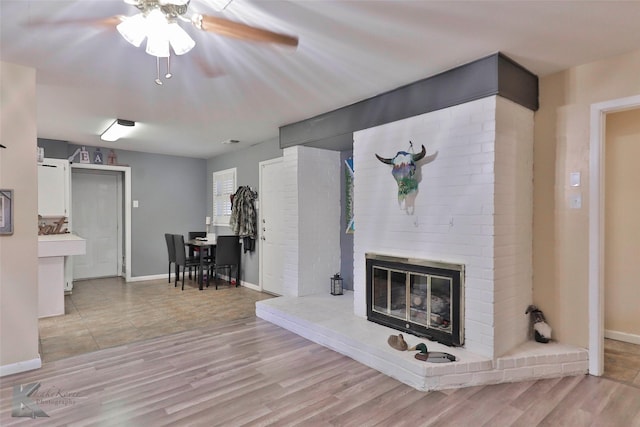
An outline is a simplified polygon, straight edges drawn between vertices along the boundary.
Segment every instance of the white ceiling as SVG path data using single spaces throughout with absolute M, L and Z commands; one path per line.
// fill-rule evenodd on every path
M 500 51 L 540 76 L 606 57 L 640 49 L 640 1 L 335 1 L 233 0 L 223 12 L 217 12 L 229 0 L 192 0 L 190 8 L 193 12 L 216 15 L 300 37 L 297 50 L 226 38 L 183 25 L 198 44 L 190 53 L 172 59 L 173 78 L 160 87 L 155 84 L 155 59 L 126 42 L 113 27 L 96 26 L 92 21 L 116 15 L 134 15 L 138 10 L 120 0 L 0 0 L 0 60 L 37 69 L 37 137 L 62 140 L 84 145 L 205 158 L 246 147 L 278 136 L 278 127 L 324 113 Z M 113 143 L 101 142 L 99 135 L 115 117 L 137 122 L 132 136 Z M 241 143 L 227 146 L 219 142 L 235 138 Z

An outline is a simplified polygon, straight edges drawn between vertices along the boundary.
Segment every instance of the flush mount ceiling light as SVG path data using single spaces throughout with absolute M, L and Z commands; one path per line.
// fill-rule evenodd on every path
M 117 119 L 101 134 L 100 138 L 105 141 L 113 142 L 125 136 L 134 128 L 135 122 L 133 121 L 121 119 Z
M 270 31 L 217 16 L 212 16 L 195 13 L 187 17 L 190 0 L 124 0 L 124 2 L 135 7 L 141 12 L 131 16 L 116 16 L 114 20 L 119 23 L 115 26 L 125 40 L 136 47 L 140 47 L 146 38 L 145 52 L 156 58 L 156 77 L 155 82 L 159 85 L 163 84 L 160 73 L 160 58 L 166 58 L 167 68 L 164 77 L 169 79 L 172 75 L 170 69 L 170 61 L 171 49 L 175 55 L 182 55 L 190 51 L 196 43 L 180 24 L 184 22 L 189 23 L 199 30 L 213 33 L 242 40 L 270 43 L 294 47 L 298 45 L 297 37 Z M 233 0 L 229 0 L 222 10 L 226 8 Z

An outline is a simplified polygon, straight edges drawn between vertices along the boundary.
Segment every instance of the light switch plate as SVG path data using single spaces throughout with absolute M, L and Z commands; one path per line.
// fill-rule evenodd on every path
M 137 200 L 133 200 L 133 208 L 138 208 L 139 206 L 139 201 Z
M 581 193 L 577 193 L 579 194 L 573 194 L 569 196 L 569 207 L 572 209 L 581 209 L 582 205 L 582 198 Z
M 581 184 L 581 173 L 579 172 L 574 172 L 570 173 L 570 186 L 573 187 L 579 187 Z

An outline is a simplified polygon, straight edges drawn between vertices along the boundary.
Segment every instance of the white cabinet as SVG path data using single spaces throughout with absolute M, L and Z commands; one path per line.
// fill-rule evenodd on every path
M 64 295 L 68 278 L 68 270 L 67 265 L 73 255 L 84 255 L 86 251 L 86 240 L 72 234 L 64 234 L 60 235 L 43 235 L 38 238 L 38 318 L 62 315 L 65 313 L 64 304 Z
M 68 160 L 58 159 L 47 159 L 45 158 L 43 162 L 38 164 L 38 214 L 44 217 L 70 217 L 69 191 L 70 187 L 70 170 Z

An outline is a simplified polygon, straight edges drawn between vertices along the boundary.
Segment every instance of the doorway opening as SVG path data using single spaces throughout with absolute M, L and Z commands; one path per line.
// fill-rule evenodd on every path
M 588 276 L 589 302 L 589 374 L 599 376 L 604 373 L 604 335 L 605 331 L 604 322 L 604 294 L 605 238 L 605 168 L 606 114 L 640 108 L 640 95 L 593 104 L 591 106 L 591 114 L 589 174 L 589 272 Z
M 632 109 L 607 114 L 605 135 L 604 224 L 604 324 L 605 350 L 604 376 L 636 387 L 640 386 L 640 360 L 637 356 L 640 352 L 640 319 L 637 314 L 637 308 L 640 304 L 640 294 L 637 289 L 637 277 L 640 277 L 640 265 L 637 261 L 640 253 L 640 242 L 638 238 L 638 230 L 637 213 L 640 209 L 640 194 L 637 190 L 637 184 L 640 180 L 640 171 L 637 167 L 636 159 L 640 156 L 640 109 Z

